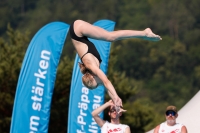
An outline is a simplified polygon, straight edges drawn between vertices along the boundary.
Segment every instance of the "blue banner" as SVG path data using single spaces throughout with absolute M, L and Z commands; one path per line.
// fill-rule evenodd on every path
M 10 133 L 48 133 L 48 127 L 50 114 L 50 110 L 52 97 L 56 75 L 58 65 L 66 37 L 69 29 L 69 25 L 61 22 L 53 22 L 46 25 L 39 30 L 33 38 L 30 43 L 26 52 L 21 69 L 16 92 L 12 117 L 11 128 Z
M 71 86 L 70 95 L 69 111 L 68 116 L 68 133 L 97 133 L 101 132 L 99 127 L 93 119 L 91 114 L 93 110 L 100 106 L 104 103 L 104 96 L 105 90 L 104 86 L 100 86 L 94 90 L 90 90 L 84 86 L 81 79 L 82 79 L 82 74 L 79 69 L 78 62 L 82 62 L 81 61 L 77 54 L 76 56 L 73 71 Z M 100 54 L 102 61 L 100 68 L 101 68 L 106 75 L 107 72 L 108 62 L 110 51 L 111 43 L 109 42 L 98 40 L 92 39 L 88 39 L 94 43 L 96 47 Z M 102 28 L 103 28 L 108 31 L 112 31 L 114 30 L 115 22 L 108 20 L 100 20 L 93 24 Z M 99 116 L 103 118 L 103 113 Z

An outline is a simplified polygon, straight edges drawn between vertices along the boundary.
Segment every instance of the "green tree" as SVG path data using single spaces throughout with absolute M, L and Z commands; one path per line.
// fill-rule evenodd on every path
M 118 46 L 113 45 L 111 49 L 108 71 L 108 76 L 111 81 L 115 87 L 116 90 L 119 96 L 122 100 L 123 102 L 123 106 L 127 111 L 121 118 L 121 122 L 124 123 L 128 124 L 130 127 L 132 132 L 138 133 L 142 133 L 143 132 L 147 129 L 149 129 L 149 126 L 153 120 L 153 109 L 147 104 L 140 104 L 137 100 L 136 94 L 140 92 L 143 87 L 143 82 L 138 80 L 131 79 L 126 76 L 125 72 L 118 71 L 112 68 L 115 68 L 118 64 L 118 52 L 119 54 L 123 46 L 118 45 Z M 105 119 L 109 121 L 109 116 L 107 115 L 107 111 L 103 114 L 105 114 Z M 110 99 L 106 93 L 106 102 Z
M 7 42 L 4 38 L 0 38 L 0 99 L 1 103 L 0 108 L 0 131 L 1 133 L 5 133 L 9 132 L 12 112 L 13 104 L 16 88 L 18 77 L 20 70 L 22 61 L 25 51 L 27 47 L 27 44 L 29 40 L 29 33 L 27 32 L 23 34 L 18 31 L 14 31 L 8 24 L 7 36 L 8 34 L 8 38 Z
M 29 40 L 27 34 L 23 32 L 28 29 L 32 32 L 29 36 L 33 36 L 42 26 L 53 21 L 62 21 L 69 24 L 76 19 L 82 19 L 92 23 L 101 19 L 109 19 L 116 22 L 116 30 L 121 29 L 137 29 L 141 30 L 150 27 L 153 31 L 161 36 L 163 40 L 159 42 L 151 42 L 134 39 L 119 41 L 113 43 L 109 64 L 108 75 L 123 101 L 125 109 L 129 111 L 123 115 L 122 121 L 129 124 L 134 132 L 141 132 L 149 130 L 159 123 L 163 121 L 164 106 L 170 104 L 174 104 L 179 108 L 183 106 L 199 89 L 200 74 L 200 51 L 199 44 L 200 40 L 199 36 L 200 32 L 199 26 L 200 14 L 198 6 L 200 2 L 199 0 L 182 0 L 181 2 L 177 0 L 171 1 L 149 0 L 145 1 L 137 0 L 123 0 L 98 1 L 88 0 L 84 1 L 74 0 L 40 0 L 36 1 L 32 0 L 27 1 L 19 0 L 2 0 L 0 3 L 0 14 L 1 18 L 0 23 L 0 50 L 0 99 L 2 104 L 0 107 L 0 131 L 8 132 L 13 101 L 20 69 L 24 54 L 26 48 Z M 75 52 L 69 36 L 68 35 L 58 69 L 52 104 L 52 109 L 50 121 L 50 127 L 49 132 L 57 132 L 56 128 L 51 128 L 57 125 L 61 130 L 59 132 L 66 130 L 67 120 L 62 117 L 67 117 L 69 91 L 72 68 Z M 20 31 L 15 31 L 6 27 L 9 22 L 14 29 L 18 29 Z M 145 117 L 148 113 L 156 117 L 153 118 L 147 115 L 147 119 L 143 118 L 142 113 Z M 106 99 L 110 98 L 106 94 Z M 65 97 L 62 95 L 68 95 Z

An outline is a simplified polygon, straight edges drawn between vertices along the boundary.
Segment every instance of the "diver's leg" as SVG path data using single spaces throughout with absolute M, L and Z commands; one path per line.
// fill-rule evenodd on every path
M 80 20 L 76 20 L 74 24 L 74 29 L 77 36 L 87 36 L 87 37 L 101 40 L 110 41 L 114 41 L 129 38 L 139 38 L 152 41 L 157 41 L 161 40 L 161 37 L 153 33 L 150 28 L 148 28 L 142 31 L 134 30 L 121 30 L 109 32 L 105 30 L 104 29 L 93 25 L 87 22 Z

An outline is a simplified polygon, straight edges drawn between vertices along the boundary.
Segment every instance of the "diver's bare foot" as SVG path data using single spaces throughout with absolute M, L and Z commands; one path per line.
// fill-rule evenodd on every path
M 154 41 L 159 41 L 163 39 L 158 35 L 154 34 L 150 28 L 147 28 L 144 30 L 146 34 L 146 36 L 142 38 L 145 40 Z

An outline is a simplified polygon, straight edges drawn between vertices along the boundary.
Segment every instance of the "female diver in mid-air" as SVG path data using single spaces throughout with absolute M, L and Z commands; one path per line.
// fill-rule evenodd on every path
M 79 63 L 79 66 L 83 75 L 82 79 L 83 83 L 87 88 L 92 89 L 96 88 L 98 85 L 103 84 L 107 90 L 109 95 L 112 99 L 116 106 L 122 106 L 122 102 L 118 95 L 117 94 L 114 87 L 102 70 L 100 68 L 101 58 L 98 52 L 93 43 L 88 40 L 88 38 L 90 38 L 112 42 L 118 40 L 129 38 L 140 38 L 145 40 L 156 41 L 163 40 L 160 36 L 153 33 L 150 28 L 146 28 L 146 29 L 142 31 L 130 30 L 121 30 L 109 32 L 99 27 L 92 25 L 89 23 L 82 20 L 75 20 L 71 25 L 69 30 L 72 41 L 73 44 L 82 62 L 83 63 Z

